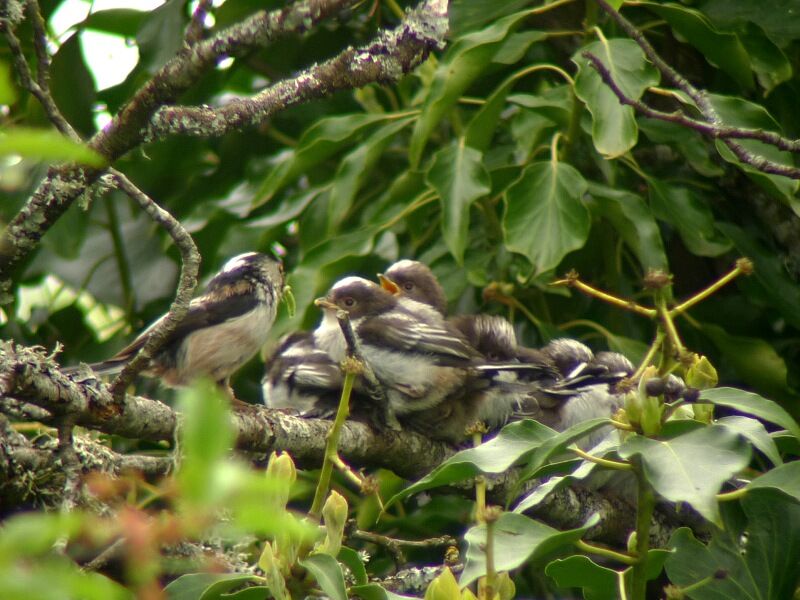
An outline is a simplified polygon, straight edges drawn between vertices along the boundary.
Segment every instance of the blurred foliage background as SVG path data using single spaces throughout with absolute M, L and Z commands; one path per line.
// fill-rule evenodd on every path
M 758 172 L 738 162 L 720 143 L 677 125 L 644 118 L 621 106 L 580 54 L 588 49 L 607 59 L 624 90 L 667 112 L 686 104 L 643 57 L 642 52 L 592 1 L 452 0 L 448 46 L 393 87 L 374 85 L 285 110 L 260 126 L 213 139 L 174 137 L 136 149 L 114 165 L 190 229 L 203 257 L 202 274 L 212 275 L 229 256 L 248 250 L 272 251 L 283 256 L 298 306 L 295 317 L 282 313 L 273 330 L 273 341 L 290 330 L 313 327 L 320 315 L 311 302 L 343 274 L 373 275 L 401 257 L 429 263 L 445 287 L 452 312 L 491 312 L 509 316 L 525 344 L 536 346 L 563 335 L 579 338 L 596 350 L 611 348 L 638 362 L 652 340 L 652 322 L 550 283 L 572 269 L 594 286 L 647 303 L 641 280 L 651 268 L 672 273 L 675 299 L 690 296 L 727 271 L 741 255 L 753 260 L 756 272 L 724 288 L 677 322 L 687 348 L 711 359 L 723 383 L 756 391 L 800 417 L 800 226 L 797 181 Z M 1 309 L 0 337 L 51 348 L 62 342 L 64 365 L 109 357 L 168 307 L 174 292 L 180 260 L 168 237 L 121 192 L 96 189 L 70 210 L 44 238 L 19 275 L 15 302 Z M 779 0 L 688 0 L 684 2 L 624 2 L 621 9 L 670 65 L 710 94 L 725 122 L 799 137 L 800 2 Z M 154 10 L 114 9 L 95 11 L 53 43 L 52 90 L 58 106 L 77 130 L 89 137 L 178 49 L 193 3 L 170 0 Z M 184 103 L 218 105 L 230 98 L 249 95 L 347 47 L 369 41 L 379 29 L 396 24 L 409 1 L 373 0 L 339 15 L 303 37 L 278 41 L 265 50 L 222 62 L 180 100 Z M 394 515 L 390 528 L 409 537 L 462 532 L 472 504 L 457 496 L 435 496 L 425 507 Z M 139 50 L 139 60 L 122 83 L 100 90 L 88 66 L 83 36 L 92 31 L 118 36 Z M 0 157 L 0 226 L 15 215 L 45 175 L 47 164 L 9 152 Z M 15 84 L 8 49 L 0 46 L 0 118 L 4 129 L 50 126 L 37 101 Z M 256 10 L 285 5 L 277 0 L 227 0 L 213 11 L 213 30 L 231 25 Z M 259 403 L 262 363 L 257 358 L 233 380 L 239 398 Z M 784 164 L 794 165 L 792 155 L 746 140 L 746 147 Z M 356 517 L 371 524 L 378 507 L 352 494 Z M 538 590 L 544 575 L 528 569 L 517 584 Z M 396 477 L 382 474 L 382 493 L 389 497 L 401 486 Z M 43 17 L 50 19 L 63 2 L 42 0 Z M 33 58 L 29 25 L 23 22 L 18 33 Z M 385 552 L 370 567 L 378 573 L 392 561 Z M 437 552 L 420 551 L 411 557 L 430 561 Z

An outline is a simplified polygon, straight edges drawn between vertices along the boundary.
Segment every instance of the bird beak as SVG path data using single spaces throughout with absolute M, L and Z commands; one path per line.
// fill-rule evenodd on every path
M 314 300 L 314 303 L 316 306 L 326 310 L 338 310 L 339 307 L 337 305 L 330 301 L 325 297 L 321 297 Z
M 382 288 L 394 295 L 400 295 L 400 289 L 398 285 L 381 273 L 379 273 L 378 278 L 380 282 Z

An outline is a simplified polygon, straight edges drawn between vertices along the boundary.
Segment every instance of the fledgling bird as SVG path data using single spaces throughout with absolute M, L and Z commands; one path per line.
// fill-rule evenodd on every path
M 540 350 L 519 346 L 512 325 L 506 319 L 484 315 L 460 315 L 449 320 L 482 355 L 491 361 L 506 362 L 515 360 L 532 368 L 528 370 L 517 369 L 496 376 L 494 389 L 486 391 L 478 414 L 491 427 L 498 427 L 515 418 L 533 418 L 560 432 L 581 421 L 603 416 L 612 416 L 621 405 L 623 398 L 612 389 L 622 379 L 633 374 L 633 365 L 619 353 L 603 352 L 595 356 L 587 346 L 576 340 L 561 338 L 552 341 Z M 380 279 L 386 291 L 404 296 L 417 303 L 425 304 L 442 314 L 446 311 L 445 293 L 434 274 L 427 266 L 416 261 L 402 260 L 389 267 Z M 601 432 L 589 437 L 587 444 L 594 445 L 606 432 Z
M 202 294 L 191 301 L 187 314 L 153 357 L 143 374 L 159 379 L 168 386 L 177 387 L 187 385 L 200 376 L 207 376 L 229 391 L 228 378 L 248 361 L 265 343 L 284 290 L 284 275 L 281 263 L 261 253 L 249 252 L 231 258 L 209 282 Z M 166 316 L 162 316 L 116 355 L 104 361 L 89 365 L 98 374 L 119 372 L 145 344 L 149 333 Z
M 477 408 L 474 389 L 487 385 L 481 370 L 482 357 L 464 338 L 437 313 L 430 311 L 417 311 L 401 302 L 399 297 L 388 292 L 374 283 L 359 277 L 348 277 L 336 283 L 325 297 L 315 301 L 324 311 L 323 321 L 314 332 L 314 340 L 318 348 L 324 349 L 336 363 L 346 358 L 347 345 L 336 317 L 338 309 L 347 312 L 364 360 L 372 370 L 383 388 L 388 404 L 385 413 L 388 426 L 396 427 L 406 426 L 435 438 L 456 442 L 463 439 L 465 427 L 474 421 Z

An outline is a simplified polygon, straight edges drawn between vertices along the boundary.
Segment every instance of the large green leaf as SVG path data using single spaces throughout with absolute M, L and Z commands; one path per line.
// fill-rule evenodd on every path
M 752 418 L 741 416 L 727 416 L 714 421 L 718 424 L 727 427 L 747 439 L 753 446 L 759 450 L 771 461 L 773 465 L 779 465 L 783 463 L 774 440 L 770 436 L 765 427 L 760 421 Z
M 782 133 L 781 128 L 775 119 L 764 107 L 739 97 L 716 94 L 709 94 L 709 99 L 724 125 L 745 128 L 760 129 Z M 800 204 L 795 197 L 800 185 L 797 180 L 777 175 L 766 175 L 755 167 L 741 162 L 721 140 L 716 140 L 716 146 L 721 156 L 727 161 L 739 165 L 755 181 L 769 192 L 778 196 L 794 210 L 800 216 Z M 756 157 L 762 157 L 779 164 L 794 166 L 794 157 L 790 152 L 779 150 L 774 146 L 755 140 L 734 140 Z
M 624 596 L 625 590 L 620 590 L 620 585 L 624 585 L 625 578 L 620 578 L 617 570 L 599 565 L 586 556 L 576 555 L 563 559 L 557 559 L 548 564 L 545 570 L 546 574 L 554 579 L 561 588 L 580 588 L 586 600 L 614 600 Z M 647 579 L 651 580 L 659 576 L 668 557 L 671 552 L 661 549 L 653 549 L 648 552 L 647 567 Z M 630 568 L 625 570 L 626 574 L 630 572 Z
M 140 55 L 140 64 L 150 73 L 154 73 L 176 55 L 183 45 L 183 33 L 188 18 L 185 9 L 185 3 L 181 0 L 169 0 L 154 10 L 149 12 L 146 19 L 141 25 L 136 35 L 136 40 Z
M 0 104 L 9 105 L 15 102 L 17 97 L 15 87 L 11 75 L 11 69 L 8 63 L 4 61 L 0 61 Z
M 796 9 L 796 0 L 761 0 L 757 2 L 732 2 L 728 0 L 701 0 L 696 7 L 708 16 L 711 21 L 719 27 L 728 29 L 753 23 L 759 26 L 779 47 L 784 47 L 797 38 L 800 30 L 800 14 Z
M 87 146 L 73 141 L 54 130 L 43 130 L 18 127 L 9 129 L 0 135 L 0 155 L 19 155 L 24 157 L 49 161 L 69 161 L 97 167 L 102 166 L 105 162 L 104 158 Z
M 653 213 L 657 218 L 668 222 L 676 228 L 684 243 L 691 252 L 700 256 L 717 256 L 730 250 L 730 243 L 716 230 L 714 217 L 709 207 L 695 191 L 687 187 L 670 184 L 654 178 L 648 179 L 650 204 Z
M 377 583 L 352 586 L 348 589 L 350 593 L 365 600 L 418 600 L 417 596 L 409 596 L 397 594 L 387 590 Z
M 364 184 L 386 149 L 400 131 L 412 122 L 413 117 L 406 117 L 389 123 L 379 128 L 346 156 L 342 160 L 333 181 L 328 202 L 328 230 L 331 234 L 336 231 L 339 225 L 346 220 L 359 190 Z
M 96 131 L 93 116 L 93 109 L 96 99 L 95 84 L 84 59 L 81 47 L 80 35 L 76 33 L 62 43 L 52 60 L 50 71 L 50 86 L 53 98 L 60 111 L 67 120 L 82 136 L 88 137 Z
M 658 72 L 645 58 L 641 49 L 632 39 L 603 39 L 581 48 L 572 58 L 578 67 L 578 73 L 575 82 L 575 93 L 586 105 L 592 116 L 592 138 L 597 151 L 609 158 L 617 157 L 627 152 L 637 143 L 638 131 L 632 107 L 621 105 L 618 98 L 602 80 L 597 72 L 581 54 L 588 52 L 599 58 L 610 72 L 618 86 L 629 98 L 638 99 L 648 87 L 655 85 L 659 82 Z
M 466 247 L 470 218 L 470 207 L 473 202 L 489 193 L 491 188 L 489 175 L 482 163 L 483 156 L 481 152 L 466 145 L 463 138 L 437 152 L 426 175 L 427 182 L 438 192 L 442 208 L 442 233 L 448 248 L 459 264 L 463 264 L 464 251 Z
M 674 584 L 684 587 L 703 582 L 686 595 L 695 600 L 720 600 L 732 598 L 747 600 L 780 600 L 793 597 L 800 575 L 797 566 L 800 562 L 800 505 L 774 492 L 765 491 L 759 494 L 749 494 L 742 499 L 743 519 L 727 518 L 725 530 L 716 531 L 708 547 L 696 539 L 688 528 L 681 528 L 673 535 L 669 545 L 675 550 L 665 565 L 668 576 Z
M 748 54 L 759 83 L 767 94 L 784 82 L 790 80 L 793 74 L 792 65 L 785 53 L 778 47 L 758 28 L 754 26 L 748 28 L 745 34 L 738 35 Z
M 222 574 L 218 573 L 194 573 L 183 575 L 173 581 L 163 589 L 168 600 L 218 600 L 222 594 L 228 592 L 245 583 L 260 580 L 256 576 L 237 573 Z
M 710 152 L 710 143 L 698 131 L 673 123 L 656 119 L 640 118 L 637 120 L 640 131 L 646 135 L 650 140 L 658 144 L 668 144 L 683 156 L 691 167 L 700 174 L 706 177 L 714 177 L 721 176 L 724 172 L 722 167 L 712 159 L 714 154 Z
M 735 34 L 723 32 L 716 29 L 700 11 L 673 3 L 658 4 L 644 1 L 643 5 L 667 21 L 676 32 L 699 50 L 703 57 L 729 75 L 745 90 L 751 90 L 754 85 L 748 52 Z
M 775 468 L 752 480 L 746 487 L 747 490 L 776 490 L 792 499 L 796 502 L 800 502 L 800 461 L 792 461 Z
M 91 29 L 128 38 L 134 38 L 142 24 L 148 15 L 147 11 L 120 8 L 116 9 L 103 10 L 90 13 L 87 17 L 79 26 L 83 29 Z
M 409 158 L 412 168 L 416 168 L 420 161 L 426 144 L 432 131 L 440 122 L 444 114 L 456 103 L 458 99 L 469 86 L 488 66 L 510 32 L 514 30 L 528 12 L 520 12 L 500 19 L 484 29 L 461 37 L 451 45 L 436 72 L 435 78 L 425 99 L 422 113 L 416 123 L 409 146 Z
M 180 391 L 181 412 L 183 416 L 181 447 L 183 454 L 178 475 L 183 498 L 192 503 L 205 503 L 217 495 L 217 483 L 214 479 L 218 472 L 218 464 L 227 454 L 233 441 L 234 434 L 229 416 L 229 403 L 216 386 L 204 381 L 198 381 L 195 385 Z
M 746 289 L 750 286 L 757 287 L 761 293 L 752 295 L 765 297 L 771 305 L 778 310 L 783 317 L 796 328 L 800 328 L 800 285 L 791 278 L 782 262 L 776 259 L 774 250 L 765 246 L 752 231 L 746 231 L 739 227 L 730 223 L 718 222 L 716 227 L 729 238 L 741 255 L 749 257 L 755 265 L 754 274 L 739 285 Z
M 344 576 L 341 567 L 334 557 L 326 554 L 319 553 L 310 555 L 298 563 L 307 569 L 314 577 L 322 590 L 327 596 L 333 600 L 348 600 L 348 595 L 345 587 Z
M 787 384 L 788 369 L 784 360 L 776 351 L 774 347 L 763 339 L 733 335 L 728 333 L 721 327 L 712 324 L 704 323 L 701 327 L 703 332 L 714 342 L 720 352 L 734 368 L 739 376 L 748 384 L 769 396 L 780 398 L 790 397 L 792 393 Z
M 724 387 L 703 390 L 700 395 L 700 399 L 721 406 L 732 408 L 743 413 L 752 415 L 769 422 L 779 425 L 800 439 L 800 427 L 787 411 L 776 403 L 757 394 L 734 388 Z
M 589 206 L 592 212 L 609 220 L 620 236 L 636 255 L 644 273 L 649 269 L 668 270 L 668 263 L 663 243 L 658 226 L 648 206 L 641 197 L 628 191 L 589 181 L 588 190 L 589 196 L 592 200 Z
M 578 171 L 570 165 L 554 160 L 533 163 L 527 166 L 519 180 L 507 190 L 505 197 L 506 207 L 503 223 L 508 248 L 527 257 L 533 265 L 537 274 L 555 268 L 567 253 L 581 247 L 587 239 L 591 222 L 588 211 L 582 199 L 587 189 L 587 183 Z
M 392 120 L 397 116 L 388 114 L 375 114 L 357 113 L 329 117 L 318 120 L 305 131 L 298 143 L 297 147 L 276 157 L 272 168 L 253 198 L 253 208 L 260 206 L 271 199 L 278 190 L 346 146 L 356 143 L 371 128 L 377 124 L 388 120 Z
M 561 548 L 570 546 L 580 539 L 586 531 L 598 523 L 600 517 L 596 514 L 592 515 L 582 527 L 562 532 L 520 514 L 512 513 L 503 513 L 494 525 L 494 566 L 497 571 L 509 571 L 527 562 L 544 556 Z M 487 528 L 484 523 L 468 530 L 464 537 L 467 542 L 466 563 L 463 571 L 458 582 L 462 587 L 471 583 L 486 573 L 486 548 Z
M 719 510 L 716 497 L 725 481 L 746 467 L 750 459 L 750 448 L 739 435 L 720 425 L 712 425 L 665 441 L 656 440 L 637 435 L 628 439 L 619 449 L 620 456 L 625 459 L 640 458 L 647 480 L 660 495 L 673 502 L 687 502 L 706 518 L 714 522 L 719 522 Z

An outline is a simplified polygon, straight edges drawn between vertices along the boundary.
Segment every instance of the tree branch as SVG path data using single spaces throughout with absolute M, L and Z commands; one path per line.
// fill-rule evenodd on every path
M 196 286 L 201 257 L 191 236 L 186 230 L 173 216 L 140 190 L 122 173 L 114 169 L 110 169 L 111 179 L 121 190 L 138 203 L 141 208 L 157 223 L 163 227 L 171 237 L 181 253 L 181 271 L 176 295 L 165 317 L 156 324 L 149 334 L 146 342 L 134 359 L 127 363 L 111 385 L 111 392 L 118 399 L 122 397 L 125 389 L 148 364 L 151 357 L 155 354 L 186 315 Z
M 291 79 L 281 81 L 252 97 L 233 101 L 217 109 L 208 107 L 162 106 L 153 116 L 146 136 L 148 140 L 158 139 L 168 134 L 181 134 L 207 137 L 223 135 L 229 131 L 262 122 L 274 114 L 289 107 L 342 90 L 358 88 L 373 82 L 394 83 L 403 75 L 424 61 L 432 49 L 441 47 L 446 29 L 446 12 L 439 12 L 436 6 L 442 3 L 438 0 L 428 0 L 419 8 L 409 13 L 403 23 L 394 30 L 384 32 L 370 44 L 357 49 L 350 47 L 337 56 L 321 64 L 312 66 Z
M 243 21 L 220 32 L 208 39 L 186 47 L 164 66 L 139 89 L 108 125 L 88 140 L 87 145 L 102 155 L 110 164 L 143 141 L 143 130 L 154 113 L 163 105 L 174 101 L 193 84 L 223 56 L 242 54 L 266 45 L 278 37 L 307 31 L 332 14 L 353 4 L 358 0 L 302 0 L 279 10 L 258 12 Z M 27 203 L 0 234 L 0 305 L 13 300 L 11 293 L 13 271 L 38 244 L 40 239 L 71 205 L 102 172 L 98 169 L 85 168 L 72 164 L 52 167 Z M 43 91 L 33 79 L 22 54 L 13 50 L 13 37 L 11 42 L 15 68 L 22 82 L 42 103 L 52 121 L 59 112 L 47 109 L 55 106 L 50 94 Z M 0 26 L 7 39 L 14 23 L 10 19 L 1 21 Z M 40 39 L 35 44 L 42 44 L 43 35 L 34 18 L 34 32 Z M 67 130 L 63 122 L 58 128 Z
M 640 47 L 646 56 L 669 82 L 682 91 L 692 100 L 707 123 L 707 127 L 699 128 L 694 126 L 691 119 L 682 121 L 673 114 L 650 110 L 648 116 L 679 123 L 722 141 L 742 163 L 747 164 L 765 173 L 800 179 L 800 169 L 773 161 L 750 151 L 732 139 L 755 139 L 794 152 L 800 151 L 800 140 L 790 140 L 771 132 L 759 132 L 762 137 L 756 137 L 753 130 L 733 128 L 724 124 L 705 91 L 697 88 L 659 56 L 642 32 L 616 10 L 605 0 L 596 0 L 603 9 Z M 613 79 L 609 71 L 603 67 L 605 73 L 598 68 L 598 60 L 593 60 L 587 55 L 592 65 L 615 94 L 622 104 L 627 104 L 638 111 L 643 105 L 628 98 L 617 85 L 612 86 L 608 83 Z M 730 135 L 732 130 L 737 131 L 737 135 Z

